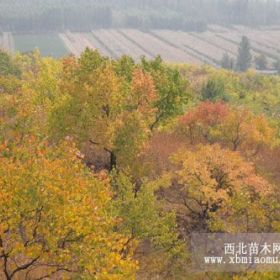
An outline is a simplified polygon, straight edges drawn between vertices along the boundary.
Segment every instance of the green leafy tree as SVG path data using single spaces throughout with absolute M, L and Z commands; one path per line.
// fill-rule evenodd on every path
M 222 60 L 221 61 L 221 67 L 225 69 L 232 70 L 234 69 L 234 63 L 235 65 L 234 59 L 230 57 L 228 53 L 225 53 L 223 56 Z
M 86 48 L 78 60 L 78 62 L 80 66 L 78 70 L 77 71 L 77 76 L 79 76 L 83 81 L 89 78 L 89 75 L 95 70 L 101 67 L 108 60 L 106 57 L 102 57 L 98 51 L 97 50 L 93 50 L 89 48 Z
M 18 67 L 13 61 L 11 57 L 5 52 L 1 50 L 0 51 L 0 75 L 5 75 L 3 76 L 12 75 L 19 77 L 21 73 L 19 68 Z
M 262 70 L 268 69 L 267 68 L 267 59 L 265 55 L 263 54 L 260 55 L 255 58 L 255 63 L 257 67 L 257 69 Z
M 208 80 L 208 82 L 203 86 L 202 91 L 202 100 L 208 100 L 213 101 L 222 100 L 226 101 L 227 99 L 225 89 L 224 81 L 222 79 L 216 78 L 215 78 Z
M 130 82 L 132 81 L 133 73 L 135 66 L 136 66 L 134 60 L 130 57 L 125 55 L 113 62 L 114 64 L 115 72 L 120 76 L 125 77 L 128 82 Z
M 274 63 L 274 67 L 275 69 L 278 73 L 279 75 L 280 73 L 280 58 L 278 58 Z
M 149 271 L 144 271 L 140 269 L 140 274 L 145 274 L 150 278 L 154 271 L 159 275 L 166 271 L 169 271 L 169 279 L 178 279 L 171 276 L 179 260 L 184 260 L 186 257 L 185 247 L 183 242 L 179 238 L 177 230 L 176 217 L 175 212 L 165 209 L 163 203 L 156 194 L 162 185 L 167 185 L 170 179 L 164 177 L 160 180 L 133 183 L 132 177 L 122 172 L 112 172 L 112 185 L 115 191 L 115 199 L 113 203 L 115 213 L 123 220 L 118 229 L 123 235 L 131 237 L 126 246 L 130 248 L 135 241 L 139 241 L 138 250 L 145 252 L 137 256 L 142 264 L 149 267 Z M 184 263 L 182 268 L 186 265 Z
M 237 70 L 243 72 L 247 70 L 251 65 L 252 57 L 251 52 L 251 48 L 249 39 L 245 36 L 243 36 L 239 46 L 237 61 L 236 68 L 237 66 Z
M 142 58 L 141 63 L 143 69 L 151 74 L 153 78 L 158 95 L 158 99 L 155 103 L 155 107 L 157 108 L 156 119 L 151 125 L 152 130 L 169 119 L 175 116 L 182 114 L 187 103 L 189 99 L 189 97 L 186 91 L 187 82 L 183 79 L 178 70 L 164 64 L 161 58 L 158 55 L 154 60 L 148 61 L 144 58 Z

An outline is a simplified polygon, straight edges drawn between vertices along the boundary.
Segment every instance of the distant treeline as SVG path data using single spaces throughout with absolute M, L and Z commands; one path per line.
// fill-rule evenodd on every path
M 109 28 L 114 27 L 148 29 L 166 29 L 190 31 L 205 31 L 208 23 L 225 24 L 262 25 L 267 25 L 280 24 L 280 2 L 276 0 L 163 0 L 105 0 L 101 1 L 93 0 L 36 0 L 0 0 L 0 28 L 3 30 L 8 30 L 20 32 L 55 31 L 68 29 L 78 31 L 86 31 L 95 28 Z

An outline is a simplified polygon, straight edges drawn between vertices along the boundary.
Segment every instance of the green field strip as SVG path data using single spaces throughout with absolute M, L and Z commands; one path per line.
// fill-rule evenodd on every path
M 38 48 L 43 56 L 46 56 L 61 57 L 66 55 L 70 53 L 69 52 L 65 45 L 63 41 L 59 36 L 58 34 L 39 34 L 41 35 L 33 34 L 14 34 L 15 50 L 16 51 L 24 52 L 28 52 L 32 51 L 37 48 Z

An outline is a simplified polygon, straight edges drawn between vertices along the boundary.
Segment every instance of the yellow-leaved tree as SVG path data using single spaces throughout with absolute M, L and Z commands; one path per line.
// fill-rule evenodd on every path
M 40 142 L 34 137 L 27 137 L 20 141 L 2 142 L 0 146 L 0 266 L 0 279 L 92 279 L 108 280 L 133 279 L 137 264 L 131 258 L 133 248 L 127 250 L 126 243 L 129 238 L 115 231 L 117 224 L 121 222 L 112 215 L 109 205 L 111 200 L 111 193 L 108 177 L 104 174 L 95 174 L 88 170 L 80 161 L 78 157 L 79 153 L 69 139 L 58 146 L 52 147 L 46 143 Z

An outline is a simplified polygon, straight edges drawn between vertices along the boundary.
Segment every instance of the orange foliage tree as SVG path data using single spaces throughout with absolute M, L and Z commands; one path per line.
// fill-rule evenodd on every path
M 193 151 L 189 150 L 181 150 L 172 157 L 173 166 L 174 171 L 171 172 L 172 186 L 167 192 L 167 201 L 177 204 L 178 214 L 182 219 L 181 221 L 186 228 L 193 229 L 236 232 L 234 231 L 266 230 L 269 228 L 268 217 L 266 212 L 268 200 L 273 191 L 273 186 L 263 178 L 258 175 L 253 164 L 244 160 L 238 152 L 222 149 L 218 144 L 213 145 L 199 145 Z M 176 194 L 171 200 L 174 189 Z
M 276 143 L 277 133 L 276 129 L 272 126 L 264 115 L 255 115 L 246 109 L 244 108 L 235 108 L 220 102 L 213 103 L 209 102 L 202 102 L 195 108 L 186 113 L 179 121 L 178 130 L 179 132 L 188 138 L 191 144 L 204 143 L 213 143 L 218 142 L 225 145 L 234 151 L 240 150 L 248 155 L 255 155 L 263 148 L 271 148 Z

